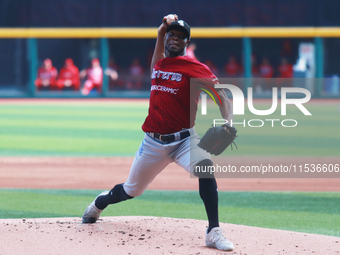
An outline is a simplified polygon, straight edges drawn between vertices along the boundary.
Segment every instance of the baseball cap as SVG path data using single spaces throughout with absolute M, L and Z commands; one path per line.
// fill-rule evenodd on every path
M 177 21 L 172 22 L 167 28 L 166 32 L 169 32 L 171 30 L 177 30 L 181 31 L 186 34 L 189 39 L 190 39 L 190 27 L 185 21 L 181 20 L 177 20 Z

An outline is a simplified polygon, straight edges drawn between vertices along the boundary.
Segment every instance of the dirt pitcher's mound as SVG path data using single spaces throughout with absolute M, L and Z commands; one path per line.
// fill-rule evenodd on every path
M 81 218 L 20 219 L 5 219 L 0 221 L 0 254 L 33 254 L 37 255 L 42 254 L 85 254 L 173 254 L 226 254 L 228 253 L 206 247 L 204 239 L 205 235 L 206 222 L 198 220 L 132 216 L 130 217 L 104 217 L 95 224 L 81 224 Z M 335 254 L 340 254 L 340 238 L 336 237 L 258 228 L 222 223 L 221 227 L 226 230 L 226 235 L 235 245 L 235 250 L 228 254 Z

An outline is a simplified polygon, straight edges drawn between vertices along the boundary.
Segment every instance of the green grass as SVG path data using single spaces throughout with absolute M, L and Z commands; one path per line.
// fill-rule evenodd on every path
M 220 221 L 223 222 L 268 228 L 279 229 L 335 236 L 340 236 L 340 193 L 309 193 L 287 192 L 219 192 L 220 214 Z M 23 190 L 1 189 L 0 194 L 0 218 L 72 217 L 80 217 L 87 206 L 99 192 L 91 190 Z M 138 215 L 197 219 L 206 220 L 204 207 L 197 191 L 146 191 L 142 196 L 109 207 L 103 212 L 102 216 L 115 216 Z
M 143 138 L 143 134 L 141 126 L 147 114 L 147 104 L 123 105 L 89 105 L 83 103 L 79 105 L 0 105 L 0 155 L 4 156 L 19 155 L 35 156 L 46 155 L 76 156 L 80 155 L 85 156 L 132 156 Z
M 77 104 L 49 104 L 45 103 L 9 105 L 0 105 L 0 156 L 133 156 L 143 138 L 141 127 L 147 115 L 148 103 L 114 104 L 110 103 L 104 104 L 89 104 L 85 101 Z M 236 140 L 239 150 L 234 150 L 231 155 L 250 155 L 273 156 L 281 155 L 322 156 L 340 156 L 340 135 L 338 131 L 340 124 L 340 112 L 338 108 L 338 103 L 332 104 L 305 104 L 306 108 L 311 112 L 313 116 L 304 116 L 296 106 L 287 105 L 287 116 L 281 116 L 279 106 L 276 112 L 269 116 L 258 116 L 250 114 L 246 107 L 246 116 L 235 116 L 235 121 L 240 122 L 244 120 L 260 119 L 266 122 L 263 128 L 252 128 L 248 126 L 236 125 L 238 132 L 238 136 Z M 212 124 L 212 119 L 220 117 L 217 107 L 208 106 L 208 116 L 202 116 L 198 110 L 196 129 L 201 136 Z M 283 128 L 279 122 L 275 122 L 275 126 L 271 128 L 271 123 L 264 119 L 294 119 L 298 121 L 298 126 L 294 128 Z M 253 107 L 263 109 L 270 108 L 269 103 L 256 103 Z
M 238 136 L 235 141 L 239 149 L 231 153 L 228 150 L 224 152 L 225 155 L 229 154 L 234 156 L 239 155 L 279 156 L 318 156 L 322 157 L 327 156 L 340 156 L 340 134 L 338 131 L 340 124 L 340 118 L 339 103 L 334 102 L 334 104 L 305 104 L 306 108 L 311 112 L 312 116 L 305 116 L 297 107 L 289 105 L 287 108 L 287 115 L 283 116 L 281 114 L 279 105 L 275 112 L 269 116 L 259 116 L 251 114 L 245 106 L 245 116 L 234 115 L 234 122 L 243 123 L 244 119 L 246 124 L 234 124 L 238 131 Z M 209 106 L 207 116 L 197 115 L 196 128 L 198 134 L 203 135 L 208 128 L 212 125 L 214 119 L 221 119 L 220 114 L 216 107 Z M 293 119 L 298 122 L 297 126 L 292 128 L 282 126 L 280 122 L 286 119 Z M 263 127 L 249 127 L 248 121 L 253 119 L 261 119 L 264 123 Z M 258 103 L 253 107 L 261 109 L 270 109 L 269 103 Z M 266 119 L 276 119 L 280 121 L 274 121 L 274 128 L 271 121 L 266 121 Z M 260 122 L 251 122 L 250 125 L 260 125 Z M 291 125 L 295 123 L 286 121 L 285 125 Z

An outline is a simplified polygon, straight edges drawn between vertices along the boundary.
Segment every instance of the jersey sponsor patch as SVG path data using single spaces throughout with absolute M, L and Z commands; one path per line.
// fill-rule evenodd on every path
M 167 92 L 173 94 L 177 94 L 177 92 L 179 89 L 170 88 L 165 86 L 159 85 L 152 85 L 151 87 L 151 91 L 155 90 L 160 91 Z

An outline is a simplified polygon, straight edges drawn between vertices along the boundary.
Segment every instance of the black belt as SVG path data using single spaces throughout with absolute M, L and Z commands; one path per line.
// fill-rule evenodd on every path
M 150 136 L 159 140 L 163 142 L 168 142 L 168 143 L 180 140 L 182 140 L 190 136 L 190 132 L 187 130 L 179 133 L 179 136 L 174 135 L 176 134 L 165 134 L 153 133 L 149 133 Z M 177 140 L 176 138 L 177 137 Z

